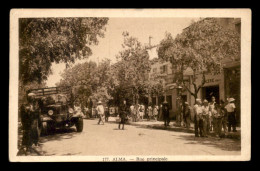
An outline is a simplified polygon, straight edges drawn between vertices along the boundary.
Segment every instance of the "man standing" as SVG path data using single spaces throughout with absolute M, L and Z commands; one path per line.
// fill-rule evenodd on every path
M 148 120 L 151 120 L 153 113 L 152 104 L 150 103 L 147 109 L 148 116 Z
M 220 138 L 221 134 L 221 127 L 222 129 L 221 123 L 223 114 L 219 105 L 217 104 L 215 104 L 215 107 L 212 112 L 212 116 L 214 117 L 214 130 L 216 137 Z
M 232 126 L 233 132 L 236 132 L 236 124 L 235 111 L 236 107 L 234 103 L 235 99 L 233 98 L 229 98 L 229 102 L 226 106 L 225 109 L 226 107 L 228 118 L 228 132 L 232 131 L 231 130 L 231 128 Z
M 104 108 L 101 101 L 98 101 L 97 111 L 99 118 L 98 124 L 100 124 L 100 122 L 102 122 L 104 126 Z
M 109 110 L 107 106 L 105 108 L 105 122 L 108 122 L 109 116 Z
M 169 126 L 170 121 L 169 114 L 169 108 L 168 103 L 169 102 L 165 101 L 164 100 L 162 108 L 162 113 L 164 122 L 164 126 L 166 127 Z
M 206 128 L 210 131 L 213 131 L 214 127 L 214 117 L 212 116 L 212 112 L 215 108 L 216 101 L 214 96 L 212 96 L 211 101 L 209 105 L 210 108 L 208 109 L 210 109 L 209 116 L 208 128 Z
M 139 113 L 141 120 L 142 122 L 143 120 L 145 110 L 145 108 L 143 104 L 141 104 L 139 108 Z
M 40 112 L 39 105 L 35 98 L 35 94 L 33 93 L 29 93 L 28 96 L 28 104 L 26 105 L 22 105 L 21 108 L 21 120 L 23 132 L 22 144 L 22 148 L 26 148 L 26 153 L 31 152 L 31 147 L 34 143 L 36 147 L 37 146 L 38 146 L 39 135 L 38 132 L 38 128 L 40 120 Z
M 126 104 L 126 100 L 124 100 L 122 105 L 120 107 L 119 116 L 121 120 L 119 123 L 118 128 L 119 130 L 120 128 L 121 123 L 122 125 L 122 130 L 124 130 L 124 125 L 126 121 L 127 117 L 128 109 Z
M 222 99 L 220 102 L 220 107 L 222 114 L 223 114 L 221 123 L 223 128 L 225 134 L 227 131 L 227 122 L 228 118 L 227 117 L 227 113 L 225 107 L 225 103 Z
M 203 136 L 206 137 L 208 136 L 209 128 L 208 130 L 209 126 L 208 128 L 209 118 L 209 108 L 208 101 L 205 99 L 203 102 L 202 110 L 202 114 L 203 130 Z
M 130 111 L 132 119 L 132 122 L 136 122 L 136 117 L 135 116 L 136 112 L 135 111 L 135 107 L 133 103 L 130 107 Z
M 201 114 L 202 116 L 202 112 L 201 99 L 196 99 L 196 104 L 194 106 L 194 115 L 195 113 L 194 117 L 195 133 L 195 137 L 199 137 L 200 134 L 201 138 L 203 136 L 202 133 L 203 125 L 202 118 Z
M 190 107 L 187 101 L 186 103 L 185 101 L 183 111 L 185 125 L 188 130 L 190 128 L 190 124 L 191 116 Z
M 134 122 L 135 122 L 139 121 L 140 117 L 139 112 L 139 104 L 136 104 L 135 107 L 135 113 L 134 117 L 135 115 Z
M 156 122 L 158 118 L 158 107 L 159 106 L 155 105 L 153 111 L 153 115 Z

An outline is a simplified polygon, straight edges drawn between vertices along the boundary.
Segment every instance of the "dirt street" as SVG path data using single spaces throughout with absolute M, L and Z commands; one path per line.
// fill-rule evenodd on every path
M 158 130 L 138 127 L 138 126 L 125 125 L 125 130 L 118 130 L 118 125 L 114 123 L 107 123 L 104 125 L 97 125 L 97 120 L 84 120 L 84 127 L 83 132 L 77 133 L 73 127 L 67 130 L 56 130 L 56 134 L 45 136 L 40 138 L 40 146 L 37 150 L 43 155 L 51 156 L 52 155 L 58 156 L 69 155 L 82 155 L 86 156 L 97 155 L 240 155 L 241 146 L 239 140 L 225 139 L 217 139 L 212 137 L 208 138 L 194 138 L 194 134 L 189 133 L 164 130 Z

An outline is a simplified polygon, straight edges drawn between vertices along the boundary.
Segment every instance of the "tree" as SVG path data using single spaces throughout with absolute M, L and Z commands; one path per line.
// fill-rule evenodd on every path
M 101 100 L 104 102 L 106 102 L 112 98 L 110 94 L 112 94 L 109 92 L 113 91 L 116 82 L 111 74 L 110 67 L 110 60 L 106 59 L 105 59 L 98 65 L 94 62 L 87 62 L 80 64 L 78 64 L 71 68 L 65 70 L 62 74 L 62 80 L 56 85 L 59 86 L 71 86 L 73 89 L 73 93 L 74 97 L 73 101 L 79 101 L 83 104 L 85 105 L 87 101 L 91 98 L 93 100 L 97 100 L 95 101 Z
M 55 84 L 58 86 L 71 86 L 73 90 L 73 97 L 74 95 L 73 101 L 79 100 L 83 103 L 87 102 L 88 98 L 92 93 L 97 84 L 94 73 L 95 72 L 97 68 L 97 64 L 95 62 L 89 61 L 91 62 L 87 62 L 80 64 L 78 64 L 71 68 L 66 69 L 61 75 L 62 78 L 59 83 Z
M 65 62 L 67 66 L 71 63 L 74 63 L 76 59 L 86 58 L 93 53 L 92 52 L 90 47 L 94 44 L 98 44 L 98 37 L 104 37 L 105 26 L 108 22 L 108 18 L 21 18 L 19 21 L 19 69 L 20 67 L 19 78 L 23 85 L 33 81 L 40 83 L 48 78 L 47 77 L 51 72 L 51 64 L 54 63 Z
M 219 25 L 216 19 L 212 18 L 207 18 L 197 22 L 193 22 L 188 28 L 184 29 L 181 34 L 177 35 L 174 40 L 171 34 L 167 33 L 164 39 L 160 42 L 160 46 L 158 48 L 158 56 L 163 59 L 171 62 L 173 66 L 173 70 L 175 71 L 175 80 L 177 84 L 182 86 L 196 99 L 199 91 L 205 83 L 205 74 L 219 74 L 223 69 L 222 58 L 229 58 L 233 59 L 237 56 L 240 56 L 240 35 L 236 32 L 230 29 L 226 29 Z M 186 86 L 183 77 L 184 72 L 188 67 L 192 69 L 193 75 L 191 80 L 194 90 L 194 92 Z M 202 74 L 202 81 L 200 85 L 196 85 L 196 79 L 198 78 L 198 74 Z
M 124 32 L 123 34 L 124 38 L 124 43 L 122 44 L 123 50 L 119 52 L 117 58 L 121 60 L 117 68 L 118 77 L 120 89 L 119 91 L 126 97 L 123 98 L 129 98 L 130 101 L 137 103 L 140 97 L 138 96 L 148 96 L 148 73 L 150 69 L 149 56 L 148 52 L 147 51 L 143 45 L 139 42 L 137 38 L 131 37 L 128 32 Z

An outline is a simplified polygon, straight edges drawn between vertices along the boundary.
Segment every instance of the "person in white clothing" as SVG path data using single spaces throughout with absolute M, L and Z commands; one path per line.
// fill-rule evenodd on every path
M 136 122 L 136 119 L 135 114 L 136 116 L 135 107 L 133 103 L 130 107 L 130 114 L 132 118 L 132 121 L 135 122 Z
M 153 110 L 153 115 L 156 122 L 158 118 L 158 106 L 156 104 Z
M 213 131 L 215 123 L 214 122 L 214 117 L 212 115 L 212 111 L 216 109 L 215 108 L 216 100 L 214 96 L 212 96 L 211 100 L 212 100 L 209 104 L 210 111 L 209 114 L 209 120 L 208 127 L 209 131 Z
M 202 112 L 201 99 L 196 99 L 196 104 L 194 106 L 194 115 L 195 113 L 194 119 L 195 135 L 195 137 L 203 137 L 203 127 Z
M 206 100 L 203 101 L 202 112 L 203 128 L 203 136 L 206 137 L 208 136 L 208 126 L 209 120 L 208 122 L 209 118 L 209 108 L 208 101 Z
M 139 108 L 139 112 L 141 120 L 143 121 L 144 114 L 145 108 L 143 104 L 141 104 Z
M 97 111 L 99 119 L 98 123 L 99 125 L 101 121 L 102 122 L 104 126 L 104 108 L 101 101 L 98 102 Z
M 235 99 L 233 98 L 229 98 L 229 102 L 225 107 L 227 111 L 228 121 L 228 132 L 232 131 L 231 130 L 231 128 L 232 126 L 233 132 L 236 132 L 236 122 L 235 111 L 236 107 L 234 103 Z

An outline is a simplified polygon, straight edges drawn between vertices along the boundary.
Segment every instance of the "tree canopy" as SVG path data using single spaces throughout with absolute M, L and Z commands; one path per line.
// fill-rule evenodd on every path
M 185 86 L 183 79 L 183 73 L 189 66 L 193 72 L 193 78 L 192 83 L 194 86 L 194 92 L 191 92 L 186 86 L 186 88 L 193 96 L 197 96 L 197 94 L 200 89 L 205 83 L 205 74 L 209 73 L 213 74 L 217 74 L 222 71 L 223 67 L 222 59 L 227 58 L 233 59 L 240 56 L 240 35 L 235 31 L 231 29 L 225 28 L 218 24 L 217 19 L 211 18 L 207 18 L 193 23 L 185 29 L 184 29 L 182 33 L 177 35 L 174 40 L 171 34 L 167 33 L 164 39 L 160 43 L 158 49 L 158 56 L 163 59 L 172 62 L 173 68 L 176 72 L 177 77 L 176 82 Z M 201 85 L 197 85 L 196 82 L 197 74 L 202 74 L 203 77 Z
M 104 37 L 105 26 L 108 22 L 108 18 L 21 18 L 19 21 L 19 66 L 20 70 L 19 74 L 19 78 L 23 84 L 26 84 L 36 80 L 39 83 L 47 79 L 47 77 L 51 72 L 51 64 L 54 63 L 64 62 L 68 65 L 75 62 L 76 59 L 86 58 L 92 54 L 91 46 L 98 44 L 98 37 Z
M 106 102 L 112 98 L 109 92 L 113 91 L 116 81 L 114 81 L 113 77 L 110 70 L 110 61 L 111 60 L 105 59 L 98 65 L 94 62 L 91 61 L 80 64 L 78 64 L 71 68 L 66 69 L 61 75 L 63 77 L 57 85 L 58 86 L 70 86 L 73 88 L 74 100 L 79 100 L 84 103 L 88 101 L 89 99 L 96 100 L 101 100 L 105 102 Z
M 148 96 L 148 92 L 147 88 L 149 84 L 148 83 L 148 73 L 150 69 L 149 55 L 146 48 L 139 42 L 137 38 L 130 36 L 128 32 L 125 32 L 122 34 L 124 38 L 124 43 L 122 44 L 123 50 L 118 53 L 117 58 L 121 61 L 118 65 L 117 69 L 119 84 L 121 91 L 126 91 L 124 94 L 125 98 L 126 98 L 133 102 L 139 99 L 139 95 L 144 96 Z

